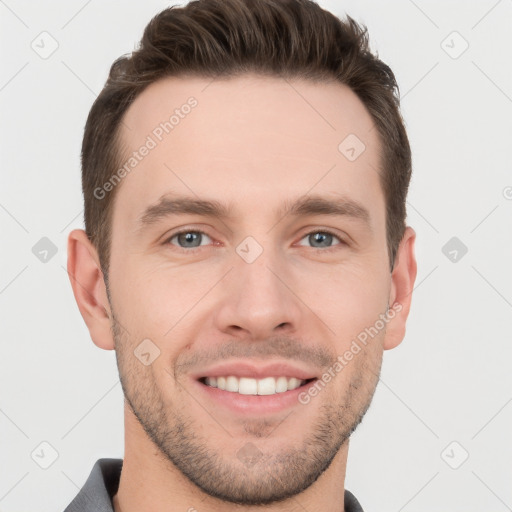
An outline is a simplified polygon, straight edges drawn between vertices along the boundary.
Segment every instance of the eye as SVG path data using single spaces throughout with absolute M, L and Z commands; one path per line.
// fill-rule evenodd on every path
M 192 249 L 202 246 L 201 242 L 205 237 L 210 238 L 207 234 L 202 231 L 198 230 L 193 230 L 189 229 L 187 230 L 183 230 L 174 234 L 169 238 L 167 239 L 165 243 L 169 243 L 172 245 L 177 245 L 171 242 L 174 239 L 176 239 L 179 247 L 183 249 Z
M 330 249 L 335 250 L 337 245 L 347 245 L 339 236 L 332 232 L 328 230 L 316 230 L 310 232 L 304 236 L 301 240 L 307 238 L 310 243 L 313 244 L 313 248 L 322 249 Z M 332 245 L 333 239 L 337 239 L 340 243 L 338 244 Z
M 174 234 L 165 241 L 165 244 L 170 244 L 176 246 L 189 252 L 193 252 L 201 246 L 208 245 L 208 241 L 204 242 L 204 237 L 212 241 L 210 237 L 204 232 L 200 230 L 185 229 Z M 322 253 L 331 250 L 335 250 L 340 246 L 347 246 L 346 242 L 333 232 L 329 230 L 324 229 L 312 231 L 306 234 L 301 240 L 307 239 L 314 249 L 322 249 Z M 338 240 L 338 244 L 333 244 L 334 239 Z

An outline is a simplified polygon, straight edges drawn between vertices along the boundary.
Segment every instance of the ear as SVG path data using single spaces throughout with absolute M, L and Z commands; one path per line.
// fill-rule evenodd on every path
M 96 249 L 91 242 L 84 230 L 76 229 L 68 235 L 68 251 L 67 270 L 77 305 L 90 333 L 91 338 L 98 347 L 108 350 L 114 350 L 114 342 L 111 330 L 111 313 L 103 274 Z
M 407 226 L 397 251 L 395 263 L 391 277 L 391 286 L 389 302 L 390 306 L 389 321 L 386 331 L 383 348 L 387 350 L 394 348 L 400 344 L 405 336 L 406 328 L 406 321 L 409 313 L 414 285 L 417 273 L 417 266 L 414 251 L 414 245 L 416 237 L 415 231 L 409 226 Z

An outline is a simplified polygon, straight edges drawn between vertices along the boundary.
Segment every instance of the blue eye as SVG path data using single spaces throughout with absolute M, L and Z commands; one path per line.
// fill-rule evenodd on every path
M 322 249 L 324 248 L 329 249 L 334 248 L 338 245 L 346 245 L 344 241 L 331 231 L 327 230 L 317 230 L 309 233 L 304 236 L 301 240 L 307 238 L 310 243 L 314 244 L 318 243 L 320 246 L 313 245 L 313 248 Z M 333 239 L 337 239 L 341 243 L 334 246 L 332 245 Z
M 207 234 L 201 231 L 197 230 L 183 230 L 183 231 L 176 233 L 167 240 L 168 244 L 176 237 L 180 247 L 185 249 L 190 248 L 194 249 L 201 246 L 201 241 L 204 235 L 209 238 Z
M 203 246 L 208 245 L 208 243 L 202 243 L 205 237 L 211 241 L 211 238 L 204 232 L 200 230 L 186 229 L 173 234 L 164 243 L 173 245 L 188 252 L 194 252 L 194 249 L 198 249 Z M 307 238 L 313 249 L 318 249 L 324 252 L 337 249 L 340 246 L 345 246 L 348 244 L 334 233 L 328 230 L 314 230 L 303 236 L 302 240 Z M 339 243 L 332 245 L 335 238 Z M 175 238 L 177 243 L 172 242 Z

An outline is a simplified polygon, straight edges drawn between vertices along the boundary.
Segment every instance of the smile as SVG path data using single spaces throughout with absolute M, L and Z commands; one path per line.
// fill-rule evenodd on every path
M 294 390 L 302 386 L 313 379 L 300 379 L 293 377 L 280 376 L 278 377 L 267 377 L 260 379 L 245 377 L 238 377 L 230 375 L 231 376 L 205 377 L 199 380 L 211 388 L 217 388 L 221 390 L 244 395 L 272 395 Z

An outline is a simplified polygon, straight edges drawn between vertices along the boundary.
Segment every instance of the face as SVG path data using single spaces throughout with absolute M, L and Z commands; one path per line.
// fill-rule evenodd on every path
M 391 292 L 385 228 L 385 202 L 379 179 L 379 140 L 371 117 L 353 91 L 337 83 L 313 83 L 247 75 L 229 80 L 167 78 L 149 86 L 126 112 L 122 134 L 127 166 L 114 204 L 109 281 L 109 295 L 118 364 L 124 392 L 132 413 L 167 460 L 207 494 L 238 504 L 265 504 L 282 500 L 307 488 L 329 467 L 368 408 L 378 379 L 388 321 L 383 321 Z

